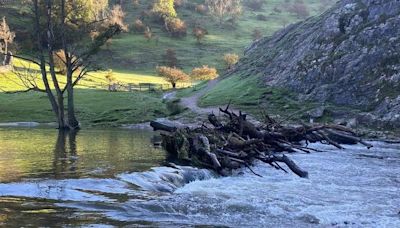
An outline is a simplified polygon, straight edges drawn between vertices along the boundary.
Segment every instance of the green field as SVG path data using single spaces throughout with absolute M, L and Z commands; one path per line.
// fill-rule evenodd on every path
M 149 121 L 159 117 L 169 116 L 169 112 L 160 98 L 160 93 L 136 92 L 118 92 L 114 93 L 102 90 L 77 89 L 75 93 L 76 99 L 76 111 L 79 119 L 83 127 L 102 126 L 119 126 L 123 124 L 139 123 Z M 46 95 L 42 93 L 29 92 L 29 93 L 10 94 L 0 93 L 0 118 L 1 122 L 35 121 L 44 123 L 55 122 L 56 120 Z
M 135 32 L 133 28 L 128 32 L 113 38 L 111 45 L 104 47 L 96 57 L 96 63 L 103 71 L 89 73 L 87 77 L 83 79 L 77 87 L 76 99 L 79 119 L 86 125 L 117 125 L 123 123 L 135 123 L 148 120 L 158 116 L 168 115 L 165 105 L 160 101 L 161 93 L 119 92 L 111 93 L 106 91 L 108 84 L 105 78 L 107 70 L 111 68 L 118 83 L 124 86 L 128 84 L 152 83 L 166 86 L 167 82 L 156 74 L 155 67 L 164 64 L 163 55 L 167 49 L 175 49 L 178 60 L 178 65 L 188 73 L 194 67 L 205 65 L 216 67 L 221 75 L 226 68 L 222 60 L 224 53 L 236 53 L 241 55 L 246 47 L 251 44 L 253 30 L 257 29 L 261 31 L 262 35 L 269 35 L 289 24 L 301 20 L 294 15 L 287 12 L 282 5 L 283 1 L 277 0 L 266 0 L 263 10 L 254 12 L 243 6 L 243 12 L 236 26 L 221 25 L 209 15 L 203 15 L 184 7 L 177 8 L 178 16 L 186 22 L 188 29 L 188 35 L 180 39 L 170 37 L 159 24 L 149 19 L 143 20 L 151 29 L 156 38 L 148 42 L 142 33 Z M 12 91 L 23 90 L 24 86 L 12 72 L 2 72 L 0 76 L 0 122 L 17 121 L 30 121 L 49 122 L 54 120 L 47 100 L 43 94 L 34 92 L 11 94 L 2 93 Z M 233 98 L 232 102 L 238 106 L 248 110 L 257 110 L 260 103 L 260 99 L 269 96 L 273 98 L 274 106 L 278 107 L 289 99 L 281 97 L 287 95 L 285 91 L 275 90 L 272 96 L 269 89 L 260 87 L 255 75 L 243 81 L 237 76 L 223 80 L 211 92 L 201 99 L 200 105 L 221 105 Z M 18 5 L 8 8 L 0 8 L 0 15 L 6 15 L 11 29 L 22 30 L 29 22 Z M 147 9 L 150 1 L 142 0 L 140 6 L 135 8 L 131 1 L 124 1 L 123 9 L 126 13 L 126 22 L 131 25 L 141 12 Z M 195 23 L 200 25 L 208 30 L 208 33 L 199 45 L 191 33 Z M 321 0 L 304 0 L 309 10 L 311 15 L 319 14 L 324 6 Z M 19 60 L 15 60 L 15 67 L 26 67 L 29 63 Z M 192 94 L 192 88 L 178 93 L 179 97 Z M 256 20 L 259 14 L 266 16 L 266 21 Z M 177 85 L 181 87 L 191 86 L 189 82 Z M 24 54 L 31 50 L 18 50 L 18 54 Z M 190 3 L 202 3 L 202 0 L 195 0 Z M 62 85 L 64 80 L 63 76 L 59 76 Z M 289 110 L 297 108 L 289 104 Z

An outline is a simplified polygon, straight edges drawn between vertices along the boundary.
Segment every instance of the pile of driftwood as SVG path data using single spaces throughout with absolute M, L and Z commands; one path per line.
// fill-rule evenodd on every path
M 293 172 L 301 177 L 308 177 L 308 173 L 300 168 L 287 156 L 282 152 L 303 152 L 307 153 L 319 151 L 309 147 L 309 143 L 319 142 L 331 145 L 343 150 L 342 144 L 355 144 L 360 143 L 369 148 L 373 146 L 362 141 L 352 130 L 340 125 L 309 125 L 305 124 L 297 125 L 283 125 L 265 114 L 265 123 L 258 126 L 247 120 L 247 115 L 240 112 L 236 113 L 229 111 L 229 105 L 224 109 L 220 108 L 220 112 L 224 114 L 224 118 L 218 118 L 213 114 L 208 114 L 208 120 L 209 124 L 204 123 L 201 127 L 195 128 L 178 128 L 154 121 L 150 124 L 154 130 L 161 130 L 162 144 L 171 158 L 177 163 L 182 164 L 205 168 L 212 169 L 222 175 L 229 175 L 231 171 L 239 168 L 248 167 L 255 175 L 259 175 L 250 168 L 255 162 L 260 161 L 266 163 L 275 168 L 288 172 L 281 165 L 283 162 Z

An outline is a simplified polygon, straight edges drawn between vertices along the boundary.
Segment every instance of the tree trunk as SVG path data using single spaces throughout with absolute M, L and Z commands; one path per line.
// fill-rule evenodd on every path
M 74 96 L 74 91 L 72 79 L 72 73 L 69 69 L 67 75 L 67 89 L 68 109 L 67 107 L 68 115 L 68 124 L 70 129 L 75 129 L 79 128 L 79 123 L 75 115 Z
M 7 41 L 4 41 L 4 56 L 3 65 L 6 65 L 7 59 L 8 48 L 8 44 Z
M 40 67 L 43 82 L 45 87 L 46 93 L 50 102 L 53 111 L 57 119 L 59 129 L 65 129 L 64 113 L 63 104 L 63 97 L 61 93 L 61 97 L 58 93 L 57 96 L 57 100 L 53 93 L 50 86 L 47 76 L 46 64 L 43 47 L 42 44 L 42 39 L 40 31 L 40 20 L 39 5 L 38 0 L 34 0 L 34 10 L 35 16 L 34 20 L 35 28 L 35 34 L 37 38 L 37 43 L 39 51 Z
M 176 83 L 171 83 L 174 90 L 176 87 Z

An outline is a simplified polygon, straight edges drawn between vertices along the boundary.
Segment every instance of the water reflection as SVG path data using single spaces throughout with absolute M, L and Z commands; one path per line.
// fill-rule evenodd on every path
M 68 173 L 70 177 L 75 176 L 77 168 L 77 161 L 78 157 L 77 152 L 77 145 L 76 138 L 79 130 L 73 130 L 67 131 L 59 130 L 57 138 L 55 145 L 54 152 L 53 167 L 55 178 L 62 178 L 64 174 Z M 68 146 L 67 143 L 67 137 L 68 139 Z
M 117 173 L 132 171 L 142 171 L 158 165 L 165 159 L 165 153 L 160 149 L 154 148 L 150 140 L 154 132 L 144 131 L 137 131 L 113 129 L 109 130 L 98 129 L 82 130 L 78 132 L 59 132 L 53 129 L 26 129 L 0 128 L 0 182 L 9 182 L 18 181 L 23 178 L 54 178 L 58 179 L 73 178 L 98 177 L 112 177 Z

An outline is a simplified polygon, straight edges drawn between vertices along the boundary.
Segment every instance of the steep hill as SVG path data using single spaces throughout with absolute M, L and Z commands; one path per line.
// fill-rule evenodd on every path
M 251 45 L 246 51 L 245 55 L 233 71 L 228 74 L 231 76 L 219 83 L 222 84 L 231 80 L 243 81 L 250 80 L 252 89 L 258 91 L 267 88 L 272 88 L 282 90 L 289 90 L 297 104 L 313 102 L 326 107 L 333 105 L 329 113 L 349 117 L 342 107 L 357 109 L 355 117 L 362 123 L 368 124 L 373 123 L 378 126 L 393 127 L 400 127 L 400 0 L 342 0 L 321 16 L 313 17 L 288 27 Z M 207 96 L 202 99 L 205 104 L 218 91 L 218 87 Z M 260 99 L 266 98 L 265 93 L 261 93 Z M 338 109 L 342 110 L 335 113 Z

